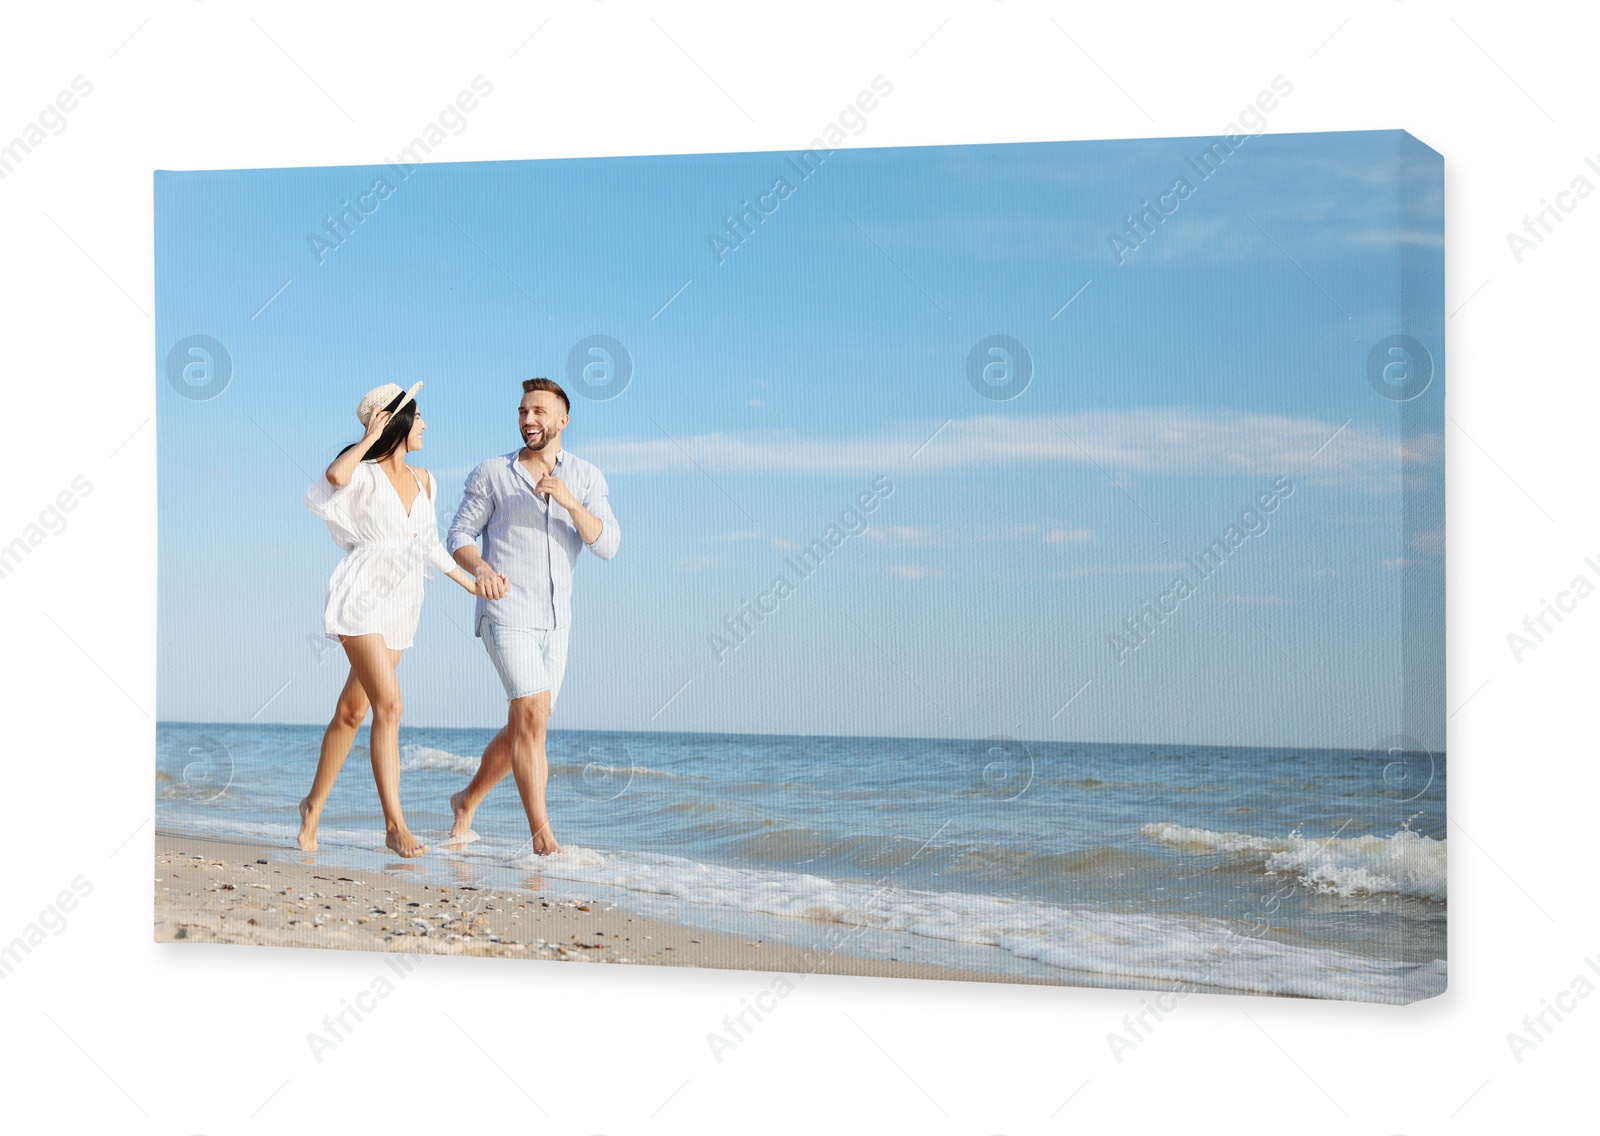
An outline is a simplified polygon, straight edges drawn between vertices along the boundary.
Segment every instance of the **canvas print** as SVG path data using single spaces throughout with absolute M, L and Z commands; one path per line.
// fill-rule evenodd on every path
M 1194 992 L 1412 1003 L 1446 989 L 1443 159 L 1403 130 L 1274 135 L 1266 127 L 1293 85 L 1277 80 L 1218 137 L 873 148 L 856 140 L 893 84 L 877 80 L 801 151 L 450 163 L 424 135 L 378 165 L 156 173 L 159 629 L 154 922 L 159 942 L 336 948 L 498 959 L 752 969 L 773 975 L 767 1011 L 811 973 L 1139 988 L 1167 1009 Z M 711 1044 L 735 1047 L 758 1017 L 731 1020 Z

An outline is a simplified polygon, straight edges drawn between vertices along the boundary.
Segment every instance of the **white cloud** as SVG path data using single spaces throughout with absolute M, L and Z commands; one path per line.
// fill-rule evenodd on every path
M 1045 525 L 1026 523 L 995 528 L 915 526 L 897 525 L 887 527 L 869 527 L 863 534 L 874 541 L 913 545 L 920 547 L 951 547 L 967 545 L 989 545 L 1004 541 L 1024 540 L 1033 541 L 1041 539 L 1049 543 L 1079 543 L 1094 540 L 1094 534 L 1090 529 L 1069 527 L 1060 521 Z
M 1417 475 L 1432 472 L 1442 457 L 1442 439 L 1435 432 L 1404 439 L 1363 424 L 1230 410 L 1158 407 L 1027 417 L 992 414 L 952 421 L 928 443 L 932 429 L 926 422 L 853 437 L 805 437 L 789 432 L 720 432 L 678 437 L 596 439 L 583 453 L 609 473 L 730 472 L 855 473 L 878 474 L 893 470 L 955 470 L 996 463 L 1023 464 L 1071 463 L 1091 465 L 1123 482 L 1127 473 L 1253 477 L 1286 475 L 1311 483 L 1387 493 L 1418 485 Z

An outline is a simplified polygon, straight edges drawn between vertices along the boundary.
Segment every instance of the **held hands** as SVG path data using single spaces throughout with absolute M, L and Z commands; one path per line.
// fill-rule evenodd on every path
M 485 599 L 496 600 L 504 598 L 509 593 L 509 583 L 506 577 L 496 572 L 486 563 L 481 563 L 473 583 L 472 593 Z
M 545 475 L 540 478 L 535 487 L 535 491 L 570 511 L 579 504 L 575 495 L 569 490 L 561 479 L 553 475 Z

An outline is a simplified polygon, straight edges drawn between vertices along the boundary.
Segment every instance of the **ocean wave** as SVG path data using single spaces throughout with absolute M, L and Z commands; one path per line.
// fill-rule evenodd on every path
M 1447 897 L 1447 842 L 1404 829 L 1389 836 L 1367 835 L 1349 838 L 1316 839 L 1297 836 L 1267 837 L 1186 827 L 1171 823 L 1154 823 L 1143 826 L 1140 833 L 1150 839 L 1188 852 L 1218 854 L 1261 866 L 1268 874 L 1290 874 L 1310 889 L 1346 897 L 1395 893 L 1443 903 Z
M 1030 846 L 1014 847 L 989 841 L 951 842 L 930 847 L 921 836 L 852 833 L 848 834 L 770 825 L 743 833 L 727 843 L 727 850 L 741 860 L 785 868 L 820 863 L 827 866 L 809 870 L 903 868 L 913 859 L 922 869 L 948 879 L 965 878 L 970 887 L 974 878 L 990 880 L 1013 891 L 1068 877 L 1103 878 L 1136 869 L 1155 858 L 1155 853 L 1138 853 L 1107 846 L 1094 845 L 1069 851 L 1041 851 Z M 722 823 L 704 828 L 707 835 L 730 835 L 734 830 Z
M 477 771 L 481 755 L 465 756 L 427 746 L 415 744 L 406 744 L 401 747 L 401 772 L 410 772 L 420 770 L 443 770 L 471 775 Z
M 1250 935 L 1245 925 L 1225 918 L 1177 915 L 1132 915 L 968 893 L 881 887 L 785 871 L 727 867 L 679 857 L 565 846 L 561 855 L 526 858 L 525 865 L 553 877 L 669 897 L 689 903 L 917 935 L 940 940 L 999 948 L 1017 957 L 1088 975 L 1113 984 L 1188 984 L 1210 990 L 1403 1003 L 1442 993 L 1446 984 L 1445 960 L 1412 963 L 1374 958 L 1337 950 L 1305 947 Z
M 436 839 L 427 862 L 517 866 L 556 880 L 609 887 L 724 910 L 782 916 L 997 949 L 1107 985 L 1135 987 L 1157 985 L 1214 991 L 1404 1003 L 1442 993 L 1447 982 L 1444 959 L 1415 963 L 1375 958 L 1335 949 L 1307 947 L 1253 935 L 1250 925 L 1217 917 L 1174 914 L 1128 914 L 964 892 L 876 886 L 775 868 L 730 867 L 668 854 L 610 851 L 568 843 L 554 856 L 525 856 L 527 846 L 490 838 L 449 850 Z M 244 820 L 206 810 L 162 809 L 162 825 L 202 834 L 259 838 L 292 847 L 293 824 Z M 385 856 L 381 830 L 329 825 L 319 833 L 320 843 Z M 829 935 L 836 949 L 849 950 L 848 940 Z
M 418 744 L 407 744 L 401 747 L 402 760 L 401 771 L 440 770 L 471 775 L 477 772 L 481 755 L 466 756 Z M 624 775 L 646 777 L 674 777 L 673 773 L 641 766 L 623 766 L 567 761 L 554 758 L 549 762 L 552 772 L 582 773 L 590 769 L 606 775 Z

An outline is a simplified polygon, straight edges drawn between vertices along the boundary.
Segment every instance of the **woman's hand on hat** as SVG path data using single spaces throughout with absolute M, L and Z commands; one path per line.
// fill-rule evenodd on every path
M 368 421 L 364 440 L 374 439 L 380 435 L 391 420 L 393 416 L 388 410 L 375 410 L 370 416 Z

